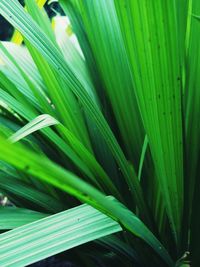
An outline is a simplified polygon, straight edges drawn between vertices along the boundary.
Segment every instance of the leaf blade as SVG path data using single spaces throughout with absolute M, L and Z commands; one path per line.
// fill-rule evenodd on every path
M 85 204 L 52 216 L 49 216 L 43 219 L 23 226 L 0 235 L 0 246 L 1 250 L 0 261 L 1 265 L 5 266 L 24 266 L 38 261 L 45 258 L 74 247 L 96 239 L 122 230 L 119 224 L 100 212 Z

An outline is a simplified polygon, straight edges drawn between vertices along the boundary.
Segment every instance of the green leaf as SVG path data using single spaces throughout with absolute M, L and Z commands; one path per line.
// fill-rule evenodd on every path
M 0 230 L 7 230 L 19 227 L 20 226 L 36 221 L 45 217 L 49 215 L 38 212 L 26 209 L 19 208 L 15 207 L 0 207 Z M 1 260 L 0 262 L 1 264 Z
M 5 267 L 16 267 L 25 266 L 51 256 L 93 240 L 100 238 L 104 236 L 118 232 L 122 230 L 119 224 L 95 209 L 85 204 L 48 217 L 7 232 L 0 235 L 0 264 Z
M 41 93 L 41 89 L 39 89 L 41 85 L 36 85 L 29 77 L 36 78 L 36 82 L 38 79 L 36 77 L 38 73 L 35 67 L 31 61 L 26 49 L 23 47 L 19 47 L 13 44 L 11 45 L 6 42 L 0 42 L 0 55 L 5 65 L 1 66 L 1 80 L 0 78 L 1 85 L 5 89 L 20 101 L 28 109 L 33 112 L 38 112 L 35 110 L 41 110 L 41 105 L 37 101 L 34 95 L 37 91 L 37 94 Z M 22 68 L 20 63 L 18 61 L 19 57 L 22 57 L 22 54 L 25 61 L 29 65 L 31 73 L 27 72 L 27 65 L 26 67 L 26 71 Z M 42 105 L 48 100 L 44 100 L 44 95 L 41 95 L 41 99 L 43 100 Z M 36 87 L 34 93 L 30 90 Z
M 199 242 L 200 234 L 198 228 L 199 228 L 200 218 L 199 204 L 200 196 L 199 164 L 200 154 L 200 123 L 199 119 L 200 101 L 200 90 L 199 92 L 200 80 L 199 74 L 200 68 L 199 60 L 200 54 L 200 41 L 198 37 L 200 33 L 200 5 L 199 1 L 192 1 L 191 5 L 190 22 L 188 46 L 186 62 L 186 68 L 188 75 L 185 80 L 184 105 L 185 103 L 185 122 L 186 144 L 186 161 L 185 204 L 185 219 L 183 223 L 183 232 L 185 239 L 184 249 L 187 248 L 189 238 L 189 251 L 191 251 L 191 257 L 192 265 L 197 266 L 199 265 L 199 255 L 200 251 L 199 246 Z M 191 229 L 188 232 L 187 229 Z
M 111 192 L 114 195 L 119 199 L 121 199 L 121 196 L 119 192 L 115 186 L 99 164 L 96 160 L 94 156 L 86 149 L 82 143 L 77 140 L 75 136 L 66 128 L 56 120 L 54 118 L 47 114 L 43 114 L 43 115 L 38 116 L 16 132 L 16 133 L 12 135 L 9 139 L 12 143 L 18 141 L 28 135 L 29 135 L 34 132 L 49 126 L 54 125 L 58 125 L 57 127 L 65 138 L 73 148 L 73 151 L 75 151 L 81 159 L 90 169 L 93 175 L 89 177 L 93 183 L 99 187 L 102 191 L 104 191 L 102 187 L 103 186 L 106 190 L 107 188 L 107 192 Z
M 63 210 L 67 207 L 66 206 L 56 199 L 48 194 L 44 192 L 42 192 L 38 189 L 33 187 L 33 185 L 29 183 L 18 178 L 13 177 L 0 172 L 0 188 L 4 193 L 6 195 L 13 197 L 14 201 L 13 200 L 14 204 L 16 199 L 17 203 L 20 203 L 18 202 L 24 203 L 24 206 L 33 209 L 50 213 L 58 212 Z M 45 188 L 44 186 L 43 191 Z M 41 188 L 41 183 L 40 186 Z
M 39 116 L 30 122 L 20 129 L 14 134 L 9 138 L 9 141 L 13 142 L 13 143 L 18 141 L 23 138 L 29 135 L 34 132 L 39 130 L 43 128 L 58 124 L 59 122 L 55 119 L 49 115 L 48 114 L 44 114 Z
M 134 162 L 136 170 L 138 167 L 138 157 L 140 153 L 144 136 L 144 132 L 138 107 L 133 86 L 133 82 L 128 59 L 125 49 L 122 36 L 115 9 L 114 2 L 112 1 L 100 0 L 102 1 L 67 1 L 74 5 L 78 5 L 86 34 L 92 49 L 97 66 L 107 94 L 114 112 L 123 141 L 123 145 L 125 146 L 128 157 Z M 70 4 L 65 1 L 60 1 L 65 11 Z M 79 36 L 79 43 L 83 41 Z
M 78 167 L 81 171 L 89 177 L 92 178 L 92 174 L 87 165 L 88 164 L 83 163 L 80 159 L 67 143 L 61 138 L 52 130 L 47 128 L 43 128 L 45 129 L 42 129 L 42 133 L 61 151 Z M 10 95 L 4 91 L 0 89 L 0 99 L 21 116 L 25 118 L 27 121 L 32 120 L 38 115 L 36 114 L 34 115 L 19 102 L 14 98 Z
M 102 193 L 70 172 L 60 167 L 42 155 L 38 155 L 23 147 L 16 144 L 10 144 L 0 137 L 0 158 L 25 172 L 66 192 L 74 196 L 82 201 L 91 205 L 115 220 L 122 226 L 133 234 L 142 239 L 154 249 L 157 253 L 169 266 L 173 266 L 173 262 L 165 249 L 162 245 L 152 233 L 144 224 L 144 223 L 122 204 L 113 198 L 108 198 Z
M 151 152 L 155 167 L 157 178 L 161 191 L 175 240 L 180 244 L 180 239 L 183 208 L 183 149 L 182 122 L 181 83 L 180 59 L 179 55 L 185 50 L 184 42 L 179 43 L 179 38 L 177 30 L 177 17 L 175 1 L 166 1 L 160 0 L 156 1 L 143 0 L 145 1 L 120 0 L 122 1 L 115 0 L 115 4 L 126 49 L 130 60 L 135 90 L 141 114 L 148 139 Z
M 73 132 L 76 137 L 80 139 L 87 148 L 91 150 L 89 137 L 87 133 L 87 129 L 82 116 L 79 104 L 76 98 L 72 92 L 71 92 L 70 88 L 63 78 L 59 74 L 55 68 L 50 64 L 48 62 L 40 52 L 36 49 L 32 43 L 25 38 L 26 47 L 27 47 L 40 73 L 47 88 L 50 97 L 52 102 L 53 103 L 58 114 L 58 119 L 67 127 Z M 27 10 L 37 24 L 44 32 L 52 42 L 52 43 L 57 50 L 61 56 L 61 52 L 56 42 L 55 37 L 51 29 L 51 25 L 47 15 L 42 12 L 38 7 L 34 0 L 26 1 Z M 64 58 L 61 59 L 64 61 Z
M 136 175 L 135 171 L 131 170 L 125 157 L 124 154 L 111 130 L 96 103 L 92 100 L 90 96 L 84 88 L 82 83 L 76 77 L 73 72 L 63 59 L 61 52 L 59 50 L 44 33 L 41 29 L 22 8 L 17 1 L 13 0 L 8 2 L 5 0 L 0 0 L 0 13 L 15 27 L 20 31 L 23 35 L 48 61 L 57 71 L 62 77 L 65 80 L 66 84 L 78 98 L 96 124 L 96 125 L 104 138 L 114 157 L 119 166 L 124 177 L 127 183 L 131 193 L 141 213 L 147 222 L 151 225 L 150 221 L 147 207 L 144 201 L 144 199 L 140 185 Z

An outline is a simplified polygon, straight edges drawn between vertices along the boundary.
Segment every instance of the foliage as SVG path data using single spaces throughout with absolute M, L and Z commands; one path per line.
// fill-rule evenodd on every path
M 80 259 L 81 266 L 108 266 L 108 258 L 122 266 L 188 266 L 192 261 L 192 266 L 198 266 L 199 258 L 199 230 L 200 214 L 198 205 L 200 186 L 198 175 L 200 143 L 199 138 L 200 129 L 199 114 L 200 108 L 199 73 L 200 46 L 199 41 L 200 25 L 199 21 L 200 3 L 196 0 L 153 0 L 60 0 L 59 3 L 67 17 L 56 16 L 51 22 L 42 7 L 46 1 L 25 0 L 25 9 L 15 0 L 0 0 L 0 13 L 21 35 L 9 42 L 0 42 L 0 107 L 0 193 L 7 196 L 14 206 L 0 208 L 0 230 L 14 229 L 0 235 L 0 266 L 24 266 L 71 248 Z

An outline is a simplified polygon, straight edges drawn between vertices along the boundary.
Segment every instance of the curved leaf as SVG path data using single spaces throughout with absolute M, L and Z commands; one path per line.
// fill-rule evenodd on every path
M 9 163 L 41 180 L 51 184 L 72 195 L 84 202 L 89 204 L 106 214 L 121 224 L 126 229 L 146 242 L 158 253 L 169 266 L 173 266 L 173 262 L 168 253 L 162 245 L 153 234 L 144 224 L 144 223 L 122 204 L 115 199 L 111 198 L 108 199 L 104 194 L 68 171 L 60 167 L 42 155 L 37 155 L 29 150 L 17 145 L 10 144 L 0 137 L 0 159 L 4 160 Z

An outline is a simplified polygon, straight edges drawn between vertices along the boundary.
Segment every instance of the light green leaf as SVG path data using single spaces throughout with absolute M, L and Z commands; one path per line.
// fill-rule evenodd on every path
M 119 224 L 95 209 L 85 204 L 48 217 L 7 232 L 0 235 L 0 265 L 6 267 L 18 267 L 25 266 L 51 256 L 85 243 L 122 230 Z
M 33 120 L 27 124 L 19 130 L 9 138 L 9 141 L 14 142 L 12 143 L 16 142 L 30 134 L 43 128 L 58 124 L 59 122 L 55 119 L 49 115 L 48 114 L 44 114 L 37 117 Z

